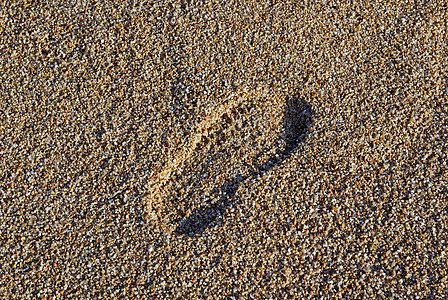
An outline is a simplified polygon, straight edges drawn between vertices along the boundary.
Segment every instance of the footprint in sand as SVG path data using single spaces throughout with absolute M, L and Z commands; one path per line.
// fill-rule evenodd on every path
M 189 139 L 174 152 L 175 154 L 157 175 L 150 180 L 149 193 L 146 199 L 149 219 L 157 226 L 179 234 L 192 235 L 199 234 L 222 218 L 229 207 L 238 204 L 235 195 L 241 183 L 251 177 L 259 177 L 284 161 L 293 154 L 299 142 L 303 140 L 312 124 L 312 111 L 309 104 L 297 97 L 289 97 L 283 101 L 267 90 L 262 89 L 249 92 L 246 91 L 233 95 L 200 122 Z

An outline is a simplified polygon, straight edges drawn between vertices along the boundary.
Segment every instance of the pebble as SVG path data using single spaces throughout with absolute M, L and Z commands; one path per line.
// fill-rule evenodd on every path
M 0 67 L 1 71 L 0 132 L 0 299 L 58 298 L 240 299 L 327 298 L 446 298 L 448 294 L 447 243 L 448 142 L 447 10 L 442 1 L 352 1 L 344 3 L 336 1 L 158 1 L 109 1 L 84 3 L 32 1 L 10 1 L 0 6 Z M 285 116 L 295 108 L 286 109 L 291 98 L 307 104 L 296 109 L 308 120 L 294 143 L 294 151 L 287 152 L 288 142 L 274 143 L 285 135 Z M 165 190 L 159 211 L 151 208 L 155 183 Z M 230 100 L 242 109 L 228 112 L 229 122 L 220 111 Z M 195 137 L 209 141 L 199 150 Z M 170 169 L 167 181 L 160 180 L 160 173 Z M 183 162 L 172 164 L 177 156 Z

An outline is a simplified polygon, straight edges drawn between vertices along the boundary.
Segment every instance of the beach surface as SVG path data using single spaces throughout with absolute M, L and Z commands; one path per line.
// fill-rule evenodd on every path
M 312 297 L 328 299 L 443 299 L 448 297 L 448 10 L 446 1 L 217 1 L 56 1 L 13 1 L 0 3 L 0 299 L 308 299 Z

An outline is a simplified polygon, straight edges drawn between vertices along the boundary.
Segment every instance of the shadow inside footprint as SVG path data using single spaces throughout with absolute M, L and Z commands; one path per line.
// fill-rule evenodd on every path
M 175 233 L 179 234 L 192 236 L 201 233 L 206 229 L 216 223 L 216 220 L 223 217 L 228 207 L 235 204 L 234 197 L 239 186 L 247 177 L 243 178 L 234 178 L 227 181 L 219 188 L 215 189 L 212 193 L 213 196 L 217 196 L 214 201 L 211 201 L 193 212 L 191 215 L 181 220 L 176 228 Z
M 283 128 L 281 136 L 278 137 L 274 144 L 276 149 L 274 154 L 270 157 L 262 164 L 251 171 L 249 176 L 237 176 L 228 180 L 218 188 L 215 188 L 212 193 L 212 199 L 194 211 L 188 216 L 177 222 L 176 234 L 181 235 L 193 236 L 201 233 L 208 228 L 216 224 L 218 219 L 222 219 L 230 206 L 235 206 L 238 202 L 235 196 L 239 186 L 246 179 L 262 176 L 274 167 L 289 158 L 295 151 L 300 143 L 305 139 L 308 132 L 313 123 L 313 111 L 309 104 L 298 97 L 287 97 L 285 109 L 283 116 Z
M 298 97 L 288 97 L 286 100 L 286 105 L 283 117 L 283 126 L 282 135 L 277 138 L 275 145 L 276 150 L 274 155 L 268 159 L 265 163 L 258 167 L 254 175 L 257 176 L 262 175 L 270 170 L 290 157 L 298 147 L 299 143 L 305 139 L 307 134 L 313 123 L 313 112 L 311 106 L 306 102 Z

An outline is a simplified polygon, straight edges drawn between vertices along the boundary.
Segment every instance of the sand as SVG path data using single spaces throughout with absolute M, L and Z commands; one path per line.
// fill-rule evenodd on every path
M 448 195 L 448 57 L 447 4 L 443 1 L 106 1 L 74 3 L 58 1 L 10 1 L 0 4 L 0 178 L 0 299 L 112 299 L 116 298 L 183 299 L 433 298 L 442 299 L 448 296 Z

